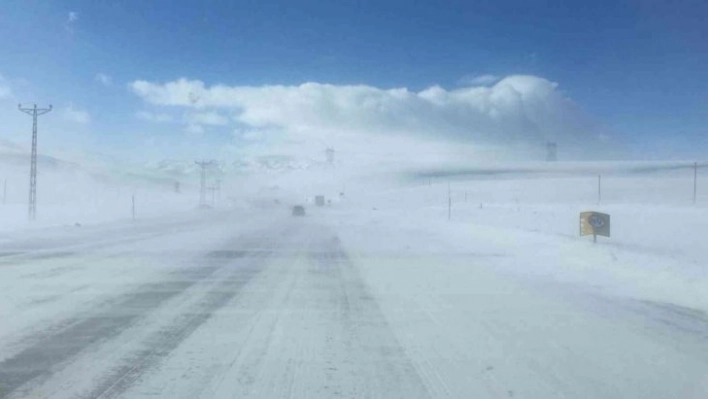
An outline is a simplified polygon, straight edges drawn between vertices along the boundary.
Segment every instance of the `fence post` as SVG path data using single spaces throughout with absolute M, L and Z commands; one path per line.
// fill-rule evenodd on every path
M 601 202 L 601 175 L 598 175 L 598 197 L 597 202 L 599 206 Z

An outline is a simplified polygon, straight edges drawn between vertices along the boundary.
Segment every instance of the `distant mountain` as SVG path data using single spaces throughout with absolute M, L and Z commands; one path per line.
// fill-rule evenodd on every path
M 13 168 L 20 167 L 25 167 L 29 168 L 30 162 L 30 150 L 11 142 L 4 140 L 0 140 L 0 165 Z M 47 168 L 54 170 L 74 171 L 80 169 L 80 165 L 40 153 L 37 157 L 38 168 Z
M 39 174 L 51 172 L 69 173 L 73 176 L 84 175 L 104 184 L 130 185 L 141 184 L 158 187 L 172 188 L 176 182 L 184 182 L 198 179 L 200 168 L 192 159 L 165 159 L 142 163 L 129 163 L 101 158 L 101 162 L 85 157 L 79 162 L 68 161 L 41 152 L 38 156 Z M 325 168 L 331 165 L 315 160 L 284 155 L 270 155 L 217 161 L 210 172 L 210 176 L 270 173 L 276 174 L 294 171 Z M 12 174 L 23 174 L 29 171 L 30 161 L 30 149 L 5 140 L 0 140 L 0 168 Z
M 148 168 L 143 165 L 122 165 L 109 162 L 102 164 L 86 160 L 87 164 L 82 164 L 61 159 L 53 156 L 41 153 L 37 155 L 38 174 L 53 173 L 66 174 L 66 178 L 72 179 L 82 175 L 101 183 L 114 184 L 145 184 L 153 186 L 173 187 L 175 179 L 171 178 L 168 174 L 152 168 Z M 5 174 L 24 174 L 29 172 L 30 166 L 30 150 L 5 140 L 0 140 L 0 169 Z M 163 167 L 171 165 L 167 162 Z M 190 166 L 185 162 L 185 167 Z
M 224 174 L 258 172 L 281 172 L 297 170 L 305 170 L 325 164 L 308 159 L 297 159 L 293 157 L 276 155 L 274 156 L 264 156 L 246 159 L 226 160 L 215 162 L 213 168 Z M 150 162 L 144 164 L 146 171 L 155 172 L 174 177 L 180 177 L 198 174 L 201 168 L 192 160 L 165 159 L 160 161 Z
M 14 143 L 7 140 L 0 139 L 0 152 L 4 153 L 9 152 L 25 152 L 28 151 L 24 148 Z

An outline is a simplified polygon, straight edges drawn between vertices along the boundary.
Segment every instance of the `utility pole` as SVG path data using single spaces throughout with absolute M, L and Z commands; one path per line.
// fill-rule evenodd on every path
M 33 118 L 32 144 L 31 155 L 31 162 L 29 196 L 29 203 L 28 216 L 29 220 L 36 220 L 36 205 L 37 163 L 37 117 L 52 111 L 52 105 L 49 105 L 49 108 L 37 108 L 37 104 L 34 104 L 33 108 L 22 108 L 21 104 L 18 104 L 18 110 L 32 116 Z
M 212 165 L 214 161 L 201 160 L 203 161 L 195 161 L 195 163 L 201 167 L 200 184 L 200 200 L 199 205 L 201 207 L 206 205 L 206 168 Z

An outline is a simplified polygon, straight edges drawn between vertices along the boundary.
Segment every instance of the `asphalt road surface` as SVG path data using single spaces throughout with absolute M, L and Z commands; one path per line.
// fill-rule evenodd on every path
M 115 224 L 102 227 L 54 229 L 18 237 L 5 237 L 0 244 L 0 285 L 4 300 L 0 333 L 0 397 L 105 398 L 122 397 L 211 398 L 242 397 L 287 398 L 548 397 L 702 397 L 708 378 L 705 317 L 676 308 L 643 303 L 618 303 L 602 298 L 584 298 L 559 293 L 550 299 L 540 287 L 525 286 L 487 270 L 475 271 L 472 286 L 455 286 L 458 259 L 437 258 L 413 259 L 377 254 L 349 253 L 336 227 L 316 218 L 249 219 L 221 213 L 197 218 L 192 216 L 140 224 Z M 413 262 L 430 264 L 431 274 L 411 275 Z M 435 290 L 436 281 L 444 281 L 448 290 Z M 431 290 L 420 290 L 427 279 Z

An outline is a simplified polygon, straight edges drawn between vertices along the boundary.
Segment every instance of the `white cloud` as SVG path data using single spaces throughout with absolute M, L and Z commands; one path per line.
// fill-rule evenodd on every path
M 264 143 L 271 139 L 282 139 L 285 132 L 279 128 L 260 128 L 242 127 L 238 127 L 232 131 L 232 136 L 238 140 L 250 143 Z
M 559 90 L 557 84 L 540 77 L 525 75 L 513 75 L 501 79 L 493 85 L 447 89 L 437 86 L 418 91 L 401 88 L 384 89 L 366 85 L 338 85 L 315 83 L 287 86 L 280 85 L 248 86 L 207 85 L 201 81 L 183 79 L 162 83 L 137 80 L 129 85 L 130 90 L 149 105 L 184 112 L 185 133 L 194 137 L 202 135 L 206 126 L 223 124 L 227 114 L 232 119 L 234 147 L 239 156 L 279 154 L 297 157 L 321 158 L 325 147 L 335 147 L 339 160 L 357 159 L 360 164 L 379 165 L 384 161 L 393 167 L 415 163 L 463 162 L 506 159 L 543 159 L 546 141 L 557 142 L 564 158 L 593 158 L 607 154 L 600 149 L 611 144 L 597 139 L 600 131 L 575 103 Z
M 242 138 L 249 141 L 258 141 L 262 139 L 263 137 L 263 133 L 257 130 L 252 130 L 243 133 Z
M 189 124 L 198 124 L 205 125 L 222 126 L 226 125 L 230 122 L 228 118 L 216 112 L 212 111 L 211 112 L 189 113 L 185 115 L 185 121 Z
M 308 133 L 319 137 L 337 132 L 373 135 L 397 134 L 480 143 L 499 143 L 514 141 L 539 142 L 582 137 L 588 126 L 586 119 L 572 101 L 556 90 L 557 84 L 536 76 L 515 75 L 504 78 L 491 87 L 470 87 L 448 90 L 436 86 L 417 92 L 405 88 L 383 89 L 365 85 L 345 86 L 315 83 L 307 83 L 297 86 L 235 86 L 215 85 L 208 88 L 202 81 L 182 79 L 162 84 L 143 81 L 136 81 L 130 84 L 131 90 L 146 102 L 155 105 L 200 109 L 223 109 L 235 112 L 237 122 L 253 128 L 278 127 L 290 132 Z
M 192 137 L 197 137 L 202 136 L 205 132 L 205 130 L 203 126 L 198 124 L 188 124 L 185 129 L 185 133 L 189 136 Z
M 498 76 L 489 74 L 485 74 L 483 75 L 467 75 L 462 77 L 458 82 L 460 85 L 467 86 L 487 86 L 495 83 L 502 79 Z
M 6 79 L 1 75 L 0 76 L 0 99 L 5 99 L 14 97 L 13 96 L 12 91 Z
M 72 35 L 75 33 L 74 27 L 76 24 L 79 18 L 79 13 L 75 11 L 71 11 L 67 13 L 67 18 L 65 22 L 64 27 L 69 34 Z
M 96 73 L 94 80 L 106 86 L 111 86 L 112 84 L 112 78 L 111 76 L 104 73 Z
M 90 114 L 84 110 L 76 109 L 73 104 L 70 104 L 62 110 L 62 115 L 65 120 L 76 123 L 81 124 L 86 124 L 90 123 L 91 119 Z
M 174 118 L 170 115 L 166 113 L 154 113 L 146 111 L 139 111 L 135 113 L 136 118 L 147 121 L 151 122 L 162 123 L 173 122 Z

